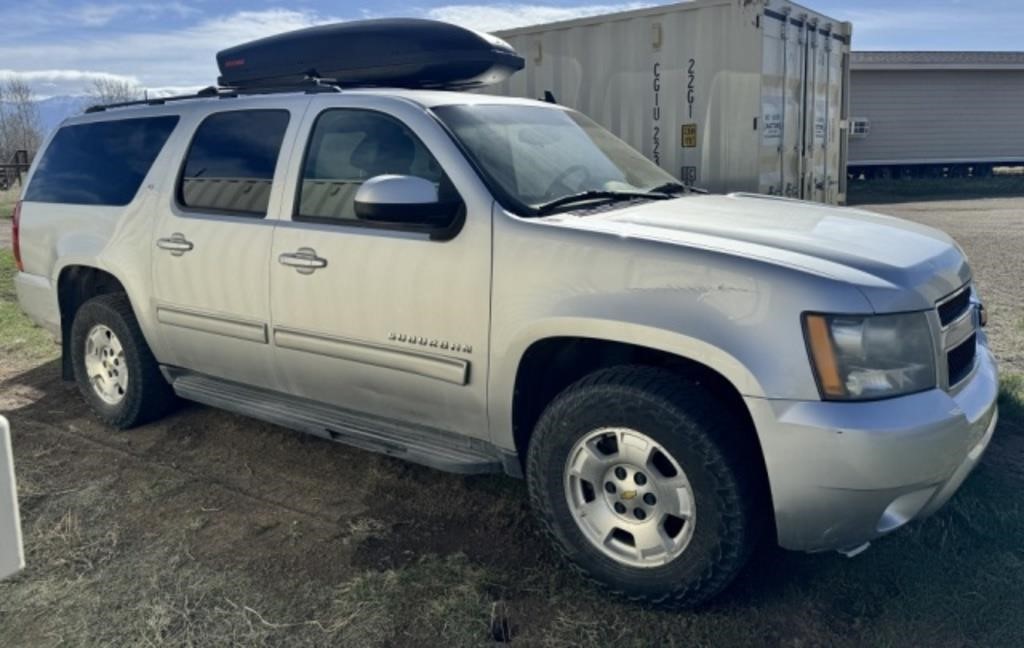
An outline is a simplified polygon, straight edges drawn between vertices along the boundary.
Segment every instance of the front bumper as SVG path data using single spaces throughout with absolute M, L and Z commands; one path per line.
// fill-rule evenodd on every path
M 786 549 L 813 551 L 853 548 L 934 512 L 947 501 L 977 464 L 990 441 L 997 421 L 998 376 L 994 359 L 985 344 L 979 344 L 977 364 L 971 377 L 952 394 L 938 389 L 888 400 L 858 403 L 793 401 L 746 398 L 764 453 L 775 512 L 779 544 Z

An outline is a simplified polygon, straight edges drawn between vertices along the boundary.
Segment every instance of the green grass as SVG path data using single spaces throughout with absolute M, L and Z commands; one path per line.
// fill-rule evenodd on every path
M 3 248 L 0 252 L 0 358 L 10 358 L 16 361 L 29 362 L 51 358 L 58 354 L 58 348 L 51 337 L 44 331 L 32 323 L 21 311 L 18 305 L 13 280 L 16 271 L 12 251 Z
M 1015 427 L 1017 432 L 1024 435 L 1024 375 L 1013 374 L 1004 376 L 1001 382 L 1000 399 L 1000 414 L 1003 420 L 1007 425 Z
M 20 187 L 16 187 L 5 191 L 0 191 L 0 219 L 10 219 L 12 215 L 14 204 L 17 200 L 20 194 Z

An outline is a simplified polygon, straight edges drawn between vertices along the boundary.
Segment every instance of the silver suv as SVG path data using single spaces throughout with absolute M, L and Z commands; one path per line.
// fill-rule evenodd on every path
M 990 441 L 996 418 L 997 375 L 966 258 L 955 242 L 937 230 L 870 213 L 757 195 L 702 195 L 685 187 L 585 116 L 556 105 L 458 92 L 367 89 L 337 92 L 214 93 L 185 100 L 104 109 L 65 121 L 35 161 L 15 225 L 20 271 L 15 280 L 22 309 L 64 342 L 63 369 L 103 422 L 127 429 L 165 414 L 178 396 L 452 472 L 525 475 L 532 503 L 554 543 L 580 572 L 629 599 L 693 605 L 719 592 L 740 570 L 762 531 L 790 550 L 858 552 L 871 540 L 939 509 L 967 477 Z

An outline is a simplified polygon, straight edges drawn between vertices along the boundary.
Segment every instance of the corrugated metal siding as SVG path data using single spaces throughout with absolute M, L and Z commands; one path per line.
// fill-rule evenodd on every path
M 851 119 L 866 118 L 870 120 L 870 134 L 865 137 L 850 137 L 849 165 L 867 161 L 954 160 L 1024 159 L 1024 71 L 931 70 L 925 71 L 897 71 L 853 70 L 851 74 Z

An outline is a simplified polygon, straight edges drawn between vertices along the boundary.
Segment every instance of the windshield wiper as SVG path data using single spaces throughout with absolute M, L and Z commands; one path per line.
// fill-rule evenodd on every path
M 603 190 L 589 190 L 568 195 L 539 205 L 535 209 L 537 215 L 544 215 L 549 214 L 557 208 L 576 203 L 597 200 L 604 200 L 613 202 L 640 199 L 665 199 L 671 197 L 667 194 L 660 193 Z
M 648 190 L 650 193 L 673 194 L 687 192 L 689 188 L 687 186 L 677 182 L 668 182 L 661 185 L 659 185 Z

